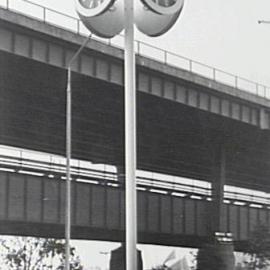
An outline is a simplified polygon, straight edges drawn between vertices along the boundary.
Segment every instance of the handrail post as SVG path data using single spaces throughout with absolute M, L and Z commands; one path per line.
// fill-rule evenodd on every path
M 43 7 L 43 21 L 46 22 L 46 7 Z
M 9 0 L 6 0 L 6 8 L 9 9 Z
M 235 88 L 238 88 L 238 76 L 235 76 Z
M 189 69 L 191 73 L 192 71 L 192 60 L 190 58 L 189 63 Z
M 259 95 L 259 85 L 260 84 L 256 83 L 256 95 Z
M 216 81 L 216 70 L 217 69 L 213 68 L 213 80 Z
M 166 65 L 167 63 L 167 55 L 168 57 L 167 52 L 165 49 L 164 54 L 164 61 Z

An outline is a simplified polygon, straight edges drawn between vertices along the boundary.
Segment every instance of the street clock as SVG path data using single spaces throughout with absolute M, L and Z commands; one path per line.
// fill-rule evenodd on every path
M 114 4 L 115 0 L 75 0 L 75 2 L 76 8 L 79 14 L 86 17 L 92 17 L 100 15 L 105 12 Z
M 184 2 L 184 0 L 141 0 L 145 6 L 154 12 L 163 15 L 169 15 L 177 13 L 182 9 Z
M 74 0 L 77 12 L 86 28 L 90 30 L 93 33 L 104 38 L 110 38 L 120 33 L 124 27 L 124 2 L 127 0 Z M 138 29 L 146 35 L 155 37 L 163 34 L 169 30 L 174 25 L 182 10 L 184 4 L 184 0 L 134 0 L 134 20 Z
M 75 2 L 76 10 L 85 27 L 98 36 L 105 38 L 111 38 L 118 34 L 123 30 L 124 26 L 124 0 L 74 0 Z
M 184 0 L 140 0 L 135 2 L 135 19 L 136 25 L 139 30 L 140 31 L 149 36 L 156 37 L 161 35 L 168 31 L 175 23 L 179 16 L 182 10 L 184 4 Z

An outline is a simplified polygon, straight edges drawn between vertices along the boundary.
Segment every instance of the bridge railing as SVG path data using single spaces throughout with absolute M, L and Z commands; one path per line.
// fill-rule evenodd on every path
M 51 155 L 47 155 L 50 161 L 44 160 L 39 160 L 23 157 L 23 151 L 19 151 L 17 156 L 5 155 L 0 155 L 0 171 L 4 171 L 13 173 L 26 174 L 36 176 L 61 179 L 66 180 L 65 172 L 66 173 L 65 159 L 61 157 L 55 158 Z M 73 160 L 71 168 L 72 179 L 75 181 L 112 186 L 121 186 L 125 184 L 118 179 L 116 168 L 114 171 L 112 167 L 104 164 L 96 165 L 89 162 L 82 162 Z M 211 196 L 211 188 L 164 180 L 153 175 L 154 177 L 142 176 L 142 172 L 137 178 L 137 184 L 140 190 L 145 190 L 162 193 L 180 192 L 185 195 L 189 194 L 205 196 Z
M 168 65 L 177 67 L 200 75 L 213 80 L 227 85 L 253 94 L 265 98 L 270 99 L 270 87 L 247 79 L 222 70 L 185 57 L 178 54 L 167 51 L 141 41 L 135 40 L 135 49 L 137 54 L 156 60 Z M 86 29 L 78 18 L 69 15 L 27 0 L 0 0 L 0 6 L 5 8 L 34 18 L 44 22 L 45 23 L 55 25 L 61 28 L 72 31 L 81 35 L 88 35 L 89 31 Z M 124 36 L 120 35 L 112 39 L 108 40 L 97 37 L 93 38 L 112 46 L 123 48 L 124 44 Z
M 49 154 L 10 148 L 4 148 L 0 147 L 0 171 L 23 174 L 56 179 L 66 180 L 65 174 L 66 170 L 64 157 Z M 193 180 L 185 181 L 184 178 L 165 175 L 150 172 L 138 171 L 137 176 L 137 184 L 138 190 L 142 190 L 155 193 L 167 194 L 180 197 L 187 197 L 192 199 L 212 201 L 212 195 L 211 184 L 205 181 Z M 114 166 L 103 164 L 93 164 L 89 162 L 77 160 L 72 160 L 71 166 L 72 179 L 75 181 L 107 186 L 120 187 L 125 184 L 118 179 L 117 171 Z M 225 186 L 224 199 L 224 203 L 231 203 L 241 205 L 247 205 L 259 208 L 265 207 L 270 208 L 270 198 L 268 193 L 245 189 L 229 186 Z

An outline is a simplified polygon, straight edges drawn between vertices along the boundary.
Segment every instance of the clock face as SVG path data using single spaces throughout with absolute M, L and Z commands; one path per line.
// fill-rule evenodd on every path
M 100 37 L 105 38 L 111 38 L 118 34 L 123 30 L 124 26 L 124 0 L 75 0 L 76 10 L 84 26 L 92 33 Z
M 165 7 L 169 7 L 174 5 L 177 1 L 175 0 L 150 0 L 160 6 Z
M 114 4 L 115 0 L 75 0 L 75 3 L 77 11 L 80 15 L 88 17 L 93 17 L 101 14 L 108 10 L 113 4 Z
M 105 1 L 103 0 L 79 0 L 79 1 L 83 7 L 87 8 L 88 9 L 92 9 L 96 8 L 101 5 L 103 5 L 101 4 Z
M 136 1 L 135 10 L 135 14 L 134 14 L 136 26 L 137 26 L 138 30 L 149 36 L 154 37 L 160 36 L 169 30 L 173 26 L 180 15 L 182 9 L 182 5 L 178 11 L 170 14 L 166 14 L 167 10 L 161 14 L 162 9 L 170 8 L 170 5 L 174 6 L 176 1 L 164 0 L 160 0 L 158 4 L 157 1 L 150 0 L 153 4 L 159 5 L 158 8 L 159 13 L 153 10 L 157 6 L 149 7 L 142 1 Z
M 164 15 L 173 14 L 178 12 L 182 9 L 184 2 L 184 0 L 141 0 L 146 7 L 159 14 Z

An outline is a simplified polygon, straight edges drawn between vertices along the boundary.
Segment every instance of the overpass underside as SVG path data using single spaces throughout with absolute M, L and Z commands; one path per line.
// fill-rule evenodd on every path
M 141 242 L 199 247 L 213 231 L 232 231 L 238 244 L 246 239 L 256 224 L 263 223 L 269 224 L 269 206 L 265 204 L 258 208 L 247 205 L 224 204 L 223 190 L 224 184 L 269 192 L 270 188 L 269 102 L 198 76 L 142 58 L 137 57 L 137 109 L 138 169 L 206 181 L 212 184 L 212 201 L 205 199 L 194 200 L 189 196 L 182 197 L 151 192 L 147 189 L 139 192 L 139 238 Z M 79 37 L 26 18 L 21 19 L 9 12 L 0 10 L 0 64 L 0 144 L 61 155 L 65 155 L 65 117 L 66 72 L 65 67 L 67 60 L 77 47 Z M 123 61 L 121 51 L 93 42 L 76 64 L 72 77 L 72 158 L 116 166 L 121 170 L 124 166 Z M 0 233 L 13 234 L 63 236 L 64 181 L 45 177 L 23 176 L 16 173 L 0 173 L 0 193 Z M 73 186 L 73 233 L 75 238 L 121 240 L 123 236 L 124 222 L 123 186 L 94 185 L 76 182 Z
M 2 234 L 27 235 L 42 237 L 64 237 L 65 193 L 65 182 L 60 177 L 52 179 L 45 176 L 41 177 L 16 173 L 0 172 L 0 230 Z M 207 242 L 214 216 L 211 206 L 212 202 L 204 198 L 197 199 L 187 196 L 182 197 L 175 195 L 156 192 L 147 189 L 138 192 L 138 239 L 140 243 L 194 247 L 201 247 Z M 72 238 L 77 239 L 116 241 L 123 241 L 125 225 L 124 196 L 123 186 L 112 186 L 109 181 L 103 181 L 97 184 L 85 183 L 74 181 L 72 187 Z M 231 204 L 224 204 L 224 231 L 234 233 L 235 246 L 238 250 L 242 250 L 249 235 L 257 224 L 269 224 L 270 211 L 267 206 L 259 208 L 246 205 Z
M 270 173 L 269 160 L 269 132 L 256 126 L 211 113 L 138 91 L 137 97 L 138 165 L 139 169 L 176 175 L 212 182 L 216 164 L 220 162 L 220 151 L 226 152 L 226 184 L 268 191 L 270 187 L 268 183 Z M 1 124 L 0 131 L 0 144 L 15 146 L 56 154 L 65 155 L 65 99 L 66 73 L 64 69 L 58 68 L 4 52 L 0 52 L 0 62 L 5 64 L 0 73 L 0 92 L 1 96 L 0 117 Z M 121 86 L 75 73 L 73 73 L 72 84 L 73 113 L 72 118 L 72 139 L 73 157 L 98 163 L 112 164 L 116 166 L 123 166 L 124 137 L 123 90 Z
M 209 181 L 218 181 L 221 148 L 226 150 L 226 184 L 267 191 L 269 170 L 268 165 L 268 135 L 257 127 L 219 116 L 143 93 L 138 93 L 138 167 L 143 170 L 151 171 Z M 0 61 L 6 65 L 1 71 L 0 142 L 3 144 L 63 155 L 65 150 L 65 90 L 66 74 L 65 70 L 6 53 L 0 52 Z M 98 163 L 112 164 L 118 167 L 123 166 L 123 90 L 121 86 L 74 73 L 72 86 L 73 92 L 73 130 L 72 137 L 73 157 Z M 1 233 L 27 235 L 63 237 L 64 227 L 64 189 L 65 181 L 46 177 L 24 176 L 12 173 L 0 173 L 1 218 L 0 227 Z M 139 241 L 145 243 L 199 247 L 204 243 L 213 229 L 214 223 L 213 202 L 206 199 L 195 199 L 145 191 L 139 191 L 138 208 Z M 72 233 L 74 238 L 119 241 L 124 237 L 124 188 L 82 183 L 73 183 L 73 226 Z M 236 247 L 241 249 L 241 243 L 246 240 L 256 224 L 263 223 L 269 224 L 269 210 L 267 205 L 257 208 L 244 205 L 224 204 L 222 211 L 222 230 L 233 232 L 236 242 Z

